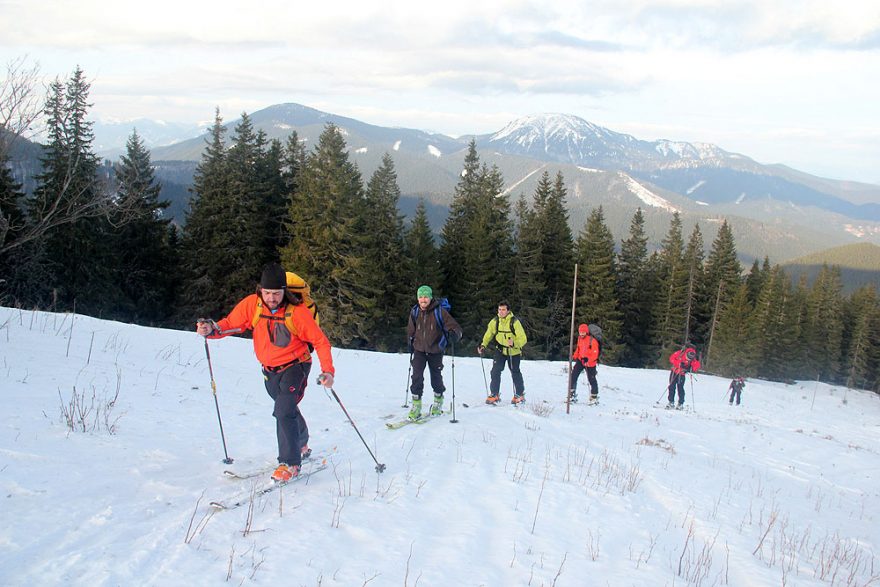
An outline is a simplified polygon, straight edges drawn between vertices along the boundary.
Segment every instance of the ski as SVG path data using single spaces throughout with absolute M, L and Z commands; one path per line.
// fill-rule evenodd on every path
M 218 510 L 226 510 L 235 509 L 243 505 L 250 503 L 258 497 L 268 494 L 284 486 L 305 481 L 307 481 L 312 475 L 329 467 L 325 459 L 321 463 L 309 468 L 309 471 L 301 470 L 299 475 L 286 482 L 278 482 L 272 481 L 268 484 L 259 487 L 255 487 L 250 491 L 244 492 L 240 492 L 225 500 L 218 500 L 210 501 L 209 505 Z
M 268 464 L 262 467 L 244 472 L 240 472 L 232 470 L 224 470 L 223 474 L 227 479 L 236 480 L 245 480 L 250 479 L 264 475 L 268 476 L 277 466 L 277 464 Z M 315 455 L 309 450 L 308 454 L 303 456 L 302 461 L 303 464 L 314 462 L 322 463 L 329 457 L 323 453 Z
M 404 420 L 393 422 L 387 422 L 386 427 L 391 430 L 395 430 L 406 426 L 412 424 L 423 424 L 429 421 L 437 418 L 444 415 L 442 412 L 441 414 L 433 415 L 429 414 L 417 420 L 404 419 Z

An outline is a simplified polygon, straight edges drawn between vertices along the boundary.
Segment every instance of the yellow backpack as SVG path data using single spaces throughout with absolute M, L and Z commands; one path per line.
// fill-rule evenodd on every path
M 298 275 L 292 272 L 286 272 L 286 287 L 287 291 L 301 295 L 305 307 L 310 310 L 317 324 L 320 325 L 318 311 L 318 307 L 310 295 L 310 288 L 306 281 Z M 264 315 L 262 299 L 258 296 L 258 300 L 254 315 L 252 322 L 252 327 L 255 328 L 261 317 L 271 320 L 281 320 L 282 316 L 276 316 L 268 314 Z M 292 317 L 294 306 L 288 304 L 285 308 L 283 318 L 285 325 L 292 336 L 297 336 L 297 330 L 293 322 Z

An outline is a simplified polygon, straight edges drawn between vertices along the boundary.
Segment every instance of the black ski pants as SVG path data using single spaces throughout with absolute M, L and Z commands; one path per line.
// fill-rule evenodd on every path
M 576 360 L 572 370 L 572 383 L 571 385 L 572 393 L 576 393 L 578 378 L 583 371 L 586 371 L 588 380 L 590 385 L 591 393 L 591 397 L 598 397 L 598 385 L 596 376 L 597 372 L 597 367 L 595 366 L 590 367 L 583 364 L 580 360 Z
M 510 368 L 515 394 L 520 395 L 524 395 L 524 383 L 520 368 L 521 355 L 515 355 L 509 356 L 497 351 L 493 358 L 493 365 L 491 371 L 490 393 L 493 395 L 499 395 L 500 385 L 500 376 L 508 363 Z
M 668 389 L 668 403 L 674 403 L 675 399 L 676 388 L 678 392 L 678 404 L 681 405 L 685 402 L 685 385 L 686 375 L 685 373 L 679 374 L 671 373 L 671 377 Z
M 442 375 L 443 363 L 443 353 L 429 353 L 418 351 L 413 351 L 411 362 L 412 370 L 412 379 L 410 389 L 413 396 L 422 397 L 424 389 L 424 370 L 426 365 L 428 366 L 432 388 L 435 395 L 442 395 L 445 391 Z
M 263 369 L 264 381 L 267 392 L 274 402 L 273 416 L 276 420 L 276 430 L 278 446 L 278 463 L 301 466 L 301 448 L 308 444 L 309 436 L 307 424 L 298 406 L 304 395 L 311 366 L 311 362 L 293 364 L 281 371 L 274 371 Z
M 731 389 L 729 403 L 733 403 L 735 398 L 737 406 L 741 404 L 741 396 L 742 388 L 734 386 Z

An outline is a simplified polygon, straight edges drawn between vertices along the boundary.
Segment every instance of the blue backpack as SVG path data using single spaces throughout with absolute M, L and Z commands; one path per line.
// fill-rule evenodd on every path
M 445 351 L 449 341 L 448 336 L 448 332 L 444 327 L 442 316 L 442 310 L 446 310 L 448 313 L 451 309 L 451 305 L 447 298 L 443 297 L 438 299 L 439 305 L 434 308 L 434 314 L 436 322 L 442 334 L 439 344 L 440 351 Z M 414 324 L 417 318 L 419 310 L 419 305 L 414 305 L 411 311 L 411 316 Z

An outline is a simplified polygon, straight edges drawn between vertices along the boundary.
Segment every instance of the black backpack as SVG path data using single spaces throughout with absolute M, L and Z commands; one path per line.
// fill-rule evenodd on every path
M 603 335 L 601 327 L 596 324 L 589 324 L 588 329 L 590 336 L 595 339 L 598 343 L 599 347 L 599 352 L 597 358 L 601 357 L 602 351 Z

